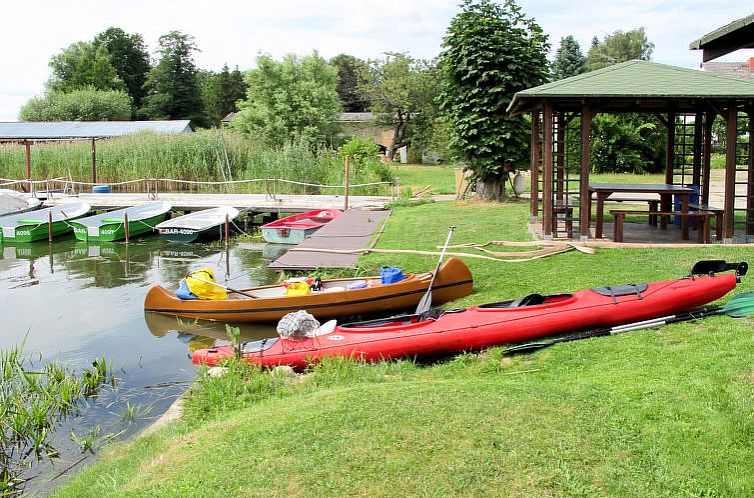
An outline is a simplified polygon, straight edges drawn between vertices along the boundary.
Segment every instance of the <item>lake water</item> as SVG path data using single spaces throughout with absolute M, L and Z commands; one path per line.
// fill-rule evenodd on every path
M 104 357 L 111 362 L 118 381 L 116 388 L 106 387 L 96 399 L 89 400 L 79 416 L 69 419 L 56 433 L 52 443 L 62 454 L 54 463 L 37 465 L 27 489 L 30 494 L 42 494 L 63 482 L 56 475 L 70 466 L 74 472 L 93 459 L 71 440 L 71 432 L 84 436 L 97 425 L 100 430 L 95 440 L 102 444 L 112 435 L 118 440 L 132 436 L 161 415 L 195 378 L 196 370 L 188 357 L 192 349 L 209 346 L 225 337 L 225 325 L 143 312 L 144 296 L 151 285 L 158 283 L 175 290 L 181 278 L 193 270 L 204 267 L 212 267 L 218 280 L 232 287 L 243 287 L 273 283 L 277 278 L 277 273 L 267 269 L 267 262 L 258 246 L 205 244 L 177 245 L 152 236 L 126 243 L 85 243 L 71 238 L 42 243 L 13 245 L 0 243 L 0 314 L 3 318 L 0 334 L 0 350 L 25 342 L 25 351 L 40 361 L 56 360 L 79 372 L 95 359 Z M 242 334 L 247 340 L 275 336 L 274 326 L 242 326 Z M 134 420 L 122 416 L 128 406 L 136 406 Z

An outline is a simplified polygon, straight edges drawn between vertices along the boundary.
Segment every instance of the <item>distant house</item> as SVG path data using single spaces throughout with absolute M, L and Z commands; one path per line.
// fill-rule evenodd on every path
M 357 136 L 374 140 L 380 148 L 381 152 L 385 153 L 389 150 L 393 143 L 395 138 L 395 128 L 392 124 L 380 122 L 375 114 L 370 112 L 345 112 L 340 114 L 337 121 L 343 128 L 343 135 L 348 136 Z M 398 150 L 402 164 L 407 162 L 407 147 L 403 147 Z
M 713 74 L 725 76 L 733 76 L 745 78 L 754 79 L 754 56 L 745 62 L 706 62 L 702 64 L 703 70 Z

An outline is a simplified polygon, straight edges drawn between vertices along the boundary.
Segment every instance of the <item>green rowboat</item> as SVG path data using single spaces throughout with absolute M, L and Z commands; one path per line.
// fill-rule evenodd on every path
M 143 204 L 132 207 L 120 209 L 88 217 L 79 219 L 72 223 L 75 237 L 79 240 L 86 241 L 115 241 L 125 239 L 126 235 L 126 216 L 128 220 L 128 232 L 130 238 L 153 232 L 155 225 L 164 220 L 172 207 L 170 203 L 163 201 L 156 201 Z
M 72 230 L 72 220 L 86 215 L 91 209 L 89 204 L 85 202 L 71 202 L 48 208 L 0 217 L 0 240 L 7 242 L 30 242 L 47 239 L 51 229 L 53 238 L 68 233 Z M 50 228 L 50 219 L 52 223 Z

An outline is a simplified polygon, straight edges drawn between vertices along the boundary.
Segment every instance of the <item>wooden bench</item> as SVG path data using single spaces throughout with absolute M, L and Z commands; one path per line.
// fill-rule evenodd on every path
M 617 197 L 619 198 L 608 197 L 605 201 L 620 203 L 626 203 L 637 204 L 648 203 L 648 207 L 650 213 L 648 217 L 648 224 L 652 226 L 657 226 L 657 215 L 652 213 L 659 211 L 660 199 L 634 198 L 629 198 Z
M 723 228 L 723 220 L 724 210 L 720 208 L 713 207 L 705 204 L 695 204 L 691 203 L 693 204 L 689 204 L 689 209 L 693 211 L 706 211 L 711 212 L 715 216 L 716 222 L 716 240 L 722 240 Z
M 647 215 L 651 217 L 666 216 L 680 216 L 697 219 L 698 237 L 700 243 L 710 243 L 710 218 L 715 215 L 714 212 L 697 210 L 684 213 L 680 212 L 676 212 L 632 210 L 609 210 L 610 214 L 614 217 L 614 235 L 613 240 L 616 242 L 623 242 L 623 232 L 624 220 L 626 215 Z

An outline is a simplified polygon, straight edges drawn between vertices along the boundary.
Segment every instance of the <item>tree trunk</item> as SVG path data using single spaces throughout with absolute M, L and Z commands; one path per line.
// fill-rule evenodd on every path
M 489 178 L 484 181 L 479 180 L 476 184 L 476 197 L 482 200 L 493 201 L 497 201 L 501 200 L 504 187 L 503 179 L 499 177 L 495 178 Z

